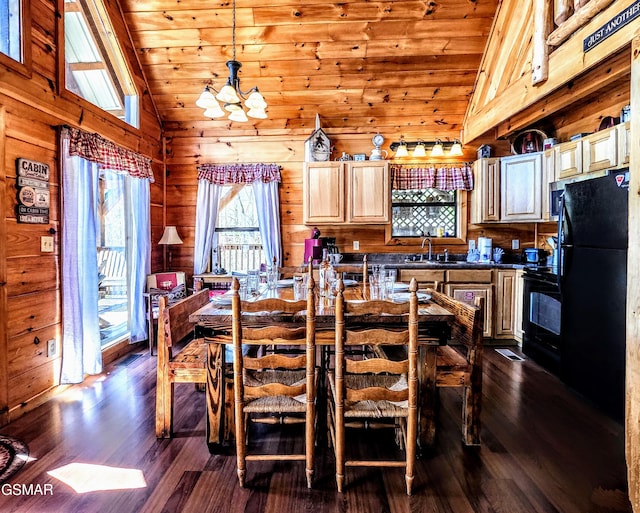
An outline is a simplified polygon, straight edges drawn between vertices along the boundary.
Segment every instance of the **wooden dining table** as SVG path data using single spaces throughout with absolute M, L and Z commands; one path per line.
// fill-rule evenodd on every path
M 214 297 L 212 301 L 191 314 L 188 320 L 196 325 L 197 336 L 205 336 L 208 342 L 208 353 L 206 395 L 206 438 L 210 453 L 219 453 L 224 445 L 233 440 L 233 419 L 227 417 L 233 414 L 233 390 L 231 373 L 225 369 L 225 345 L 232 345 L 231 333 L 232 319 L 230 298 L 228 294 Z M 428 296 L 419 292 L 422 297 L 419 307 L 419 352 L 420 362 L 418 376 L 420 387 L 419 444 L 422 449 L 432 445 L 435 432 L 434 410 L 435 406 L 435 392 L 436 350 L 438 345 L 446 344 L 450 333 L 450 325 L 454 317 L 452 313 L 437 304 L 428 301 Z M 316 303 L 316 345 L 327 348 L 335 342 L 332 336 L 335 322 L 334 298 L 319 297 Z M 283 323 L 305 323 L 305 317 L 303 313 L 298 316 L 284 316 L 274 311 L 243 316 L 243 324 L 272 325 Z M 270 290 L 265 287 L 245 299 L 256 300 L 271 297 L 293 300 L 293 291 L 291 286 L 282 286 Z M 400 317 L 386 315 L 374 316 L 369 315 L 360 319 L 349 317 L 349 322 L 366 324 L 371 322 L 398 323 L 407 320 Z M 368 292 L 358 283 L 345 288 L 344 295 L 346 300 L 369 300 Z

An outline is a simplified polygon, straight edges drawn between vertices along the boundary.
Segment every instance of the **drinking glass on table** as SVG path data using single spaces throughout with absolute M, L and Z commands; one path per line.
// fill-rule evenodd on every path
M 385 290 L 386 294 L 386 298 L 392 298 L 397 275 L 397 269 L 387 269 L 385 273 L 384 280 Z
M 267 284 L 269 289 L 272 290 L 276 288 L 279 275 L 277 266 L 269 266 L 266 271 L 267 275 Z
M 294 300 L 298 301 L 306 298 L 307 294 L 306 285 L 305 281 L 302 275 L 295 275 L 293 278 L 293 284 Z
M 249 294 L 253 293 L 257 291 L 259 287 L 260 277 L 260 270 L 248 270 L 247 273 L 248 274 L 247 279 L 247 290 Z

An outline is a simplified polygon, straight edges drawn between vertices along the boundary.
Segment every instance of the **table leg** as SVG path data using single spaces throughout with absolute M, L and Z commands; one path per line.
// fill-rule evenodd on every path
M 224 361 L 224 345 L 216 343 L 208 343 L 208 350 L 207 378 L 206 387 L 206 408 L 207 412 L 206 429 L 207 444 L 210 452 L 215 453 L 221 452 L 222 443 L 224 442 L 224 411 L 225 379 L 224 370 L 225 366 Z
M 435 441 L 435 419 L 436 397 L 436 360 L 437 346 L 429 345 L 421 345 L 419 349 L 420 363 L 418 371 L 418 376 L 420 384 L 420 394 L 419 399 L 420 403 L 419 448 L 424 449 L 433 445 Z

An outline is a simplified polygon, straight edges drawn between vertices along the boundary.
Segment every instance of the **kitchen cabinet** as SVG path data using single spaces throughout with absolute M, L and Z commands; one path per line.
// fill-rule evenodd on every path
M 616 126 L 618 133 L 617 137 L 618 139 L 618 167 L 628 167 L 630 160 L 630 122 L 626 122 Z
M 493 273 L 491 269 L 478 270 L 468 269 L 461 270 L 447 270 L 446 277 L 445 292 L 456 299 L 472 304 L 474 303 L 476 297 L 484 297 L 484 324 L 483 337 L 490 338 L 493 334 Z
M 542 217 L 543 221 L 551 221 L 549 185 L 557 180 L 556 176 L 555 157 L 555 147 L 544 151 L 542 157 L 542 170 L 544 181 L 542 195 Z
M 543 180 L 542 153 L 538 152 L 501 158 L 500 167 L 500 220 L 505 222 L 526 221 L 542 221 L 543 199 Z
M 582 140 L 576 140 L 563 143 L 555 147 L 555 156 L 556 154 L 555 167 L 556 179 L 559 180 L 576 176 L 582 173 Z
M 347 173 L 347 222 L 357 224 L 385 224 L 391 221 L 391 198 L 389 164 L 383 161 L 354 161 L 345 164 Z
M 329 162 L 314 162 L 306 163 L 303 175 L 303 200 L 304 222 L 308 224 L 322 224 L 343 223 L 345 219 L 345 200 L 346 192 L 343 162 L 327 161 Z
M 544 220 L 543 215 L 543 202 L 544 204 L 542 153 L 521 154 L 508 157 L 479 159 L 474 164 L 474 179 L 475 187 L 471 196 L 470 221 L 472 224 L 498 222 L 528 222 Z
M 474 162 L 473 170 L 474 176 L 474 189 L 471 195 L 471 203 L 470 222 L 474 224 L 490 222 L 495 222 L 500 220 L 500 158 L 481 158 Z
M 618 143 L 617 141 L 618 131 L 616 127 L 606 129 L 602 130 L 583 138 L 582 145 L 582 173 L 588 173 L 613 168 L 618 165 Z
M 398 275 L 398 280 L 402 282 L 409 283 L 413 277 L 417 280 L 419 289 L 434 288 L 435 283 L 443 283 L 445 279 L 445 270 L 441 269 L 437 270 L 423 269 L 400 269 Z
M 317 225 L 341 223 L 360 224 L 389 224 L 391 215 L 390 206 L 391 202 L 390 179 L 388 161 L 355 161 L 351 162 L 331 161 L 329 162 L 314 162 L 306 163 L 303 175 L 303 201 L 304 223 Z
M 495 321 L 495 325 L 494 338 L 498 339 L 507 338 L 511 339 L 514 338 L 516 322 L 515 309 L 517 288 L 516 285 L 516 271 L 512 269 L 497 269 L 497 275 Z
M 515 291 L 514 314 L 514 339 L 521 345 L 523 338 L 523 311 L 524 277 L 524 272 L 521 268 L 515 271 Z

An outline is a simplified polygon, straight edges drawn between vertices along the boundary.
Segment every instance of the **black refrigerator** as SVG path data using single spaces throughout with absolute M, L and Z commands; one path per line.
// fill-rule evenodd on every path
M 601 177 L 566 185 L 563 197 L 564 206 L 559 221 L 559 238 L 561 245 L 559 268 L 559 278 L 562 300 L 561 328 L 563 345 L 561 360 L 562 376 L 567 385 L 589 400 L 611 417 L 620 421 L 624 419 L 625 389 L 626 283 L 628 232 L 628 169 Z

